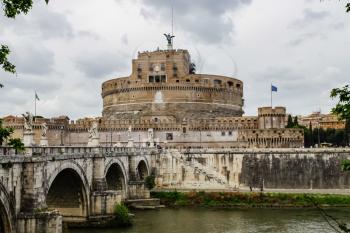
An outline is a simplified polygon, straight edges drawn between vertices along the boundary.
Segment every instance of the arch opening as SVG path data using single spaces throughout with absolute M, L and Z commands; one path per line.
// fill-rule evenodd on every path
M 138 165 L 137 168 L 137 177 L 139 180 L 143 180 L 148 176 L 149 172 L 146 164 L 145 161 L 141 160 Z
M 47 194 L 46 203 L 49 209 L 54 209 L 58 210 L 63 217 L 63 220 L 66 221 L 79 219 L 87 216 L 87 203 L 86 192 L 83 181 L 79 175 L 75 170 L 70 168 L 66 168 L 59 173 L 55 178 L 52 183 Z
M 107 191 L 108 190 L 112 190 L 119 191 L 124 190 L 126 189 L 125 184 L 125 180 L 126 180 L 122 169 L 119 164 L 115 163 L 111 165 L 106 174 Z
M 12 231 L 11 227 L 10 226 L 9 216 L 7 214 L 2 202 L 0 202 L 0 233 L 11 233 Z

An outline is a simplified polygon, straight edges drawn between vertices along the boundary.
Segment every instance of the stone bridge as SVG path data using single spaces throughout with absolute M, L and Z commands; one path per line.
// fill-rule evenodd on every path
M 183 189 L 189 190 L 198 189 L 206 190 L 211 189 L 233 189 L 237 190 L 246 189 L 250 187 L 272 189 L 341 189 L 348 193 L 350 189 L 350 172 L 343 172 L 340 167 L 343 160 L 350 160 L 350 148 L 308 149 L 301 148 L 297 149 L 280 148 L 270 149 L 198 149 L 183 150 L 171 149 L 159 150 L 152 148 L 65 147 L 28 147 L 24 154 L 17 154 L 10 148 L 0 147 L 0 233 L 35 233 L 39 232 L 62 233 L 62 222 L 72 225 L 81 225 L 88 226 L 106 222 L 111 218 L 115 204 L 125 200 L 131 200 L 149 198 L 149 192 L 145 187 L 144 178 L 152 173 L 156 176 L 156 184 L 158 188 Z
M 62 220 L 71 224 L 89 224 L 111 216 L 115 204 L 128 199 L 149 198 L 149 192 L 144 186 L 144 178 L 149 175 L 154 165 L 151 158 L 159 152 L 153 149 L 119 148 L 64 147 L 31 147 L 26 149 L 25 154 L 17 155 L 10 148 L 0 148 L 0 233 L 45 232 L 62 232 Z

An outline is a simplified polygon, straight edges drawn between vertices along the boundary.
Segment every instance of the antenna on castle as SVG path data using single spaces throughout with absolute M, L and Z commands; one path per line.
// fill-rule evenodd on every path
M 173 12 L 173 4 L 171 4 L 171 33 L 165 34 L 164 32 L 164 36 L 165 36 L 168 43 L 167 44 L 167 49 L 169 50 L 173 50 L 173 38 L 175 37 L 173 33 L 173 20 L 174 22 L 173 17 L 174 19 Z
M 171 2 L 171 32 L 173 37 L 174 35 L 173 29 L 174 27 L 174 13 L 173 2 Z

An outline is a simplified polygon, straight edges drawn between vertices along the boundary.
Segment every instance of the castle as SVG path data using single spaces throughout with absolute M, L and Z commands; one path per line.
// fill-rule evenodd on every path
M 102 84 L 103 109 L 101 117 L 80 119 L 76 121 L 71 121 L 65 116 L 50 119 L 42 118 L 36 118 L 33 124 L 34 128 L 34 144 L 40 145 L 41 124 L 45 122 L 48 128 L 47 133 L 48 144 L 52 146 L 57 145 L 86 146 L 89 140 L 89 130 L 94 122 L 98 122 L 99 145 L 111 147 L 133 146 L 140 147 L 157 146 L 175 148 L 267 148 L 302 147 L 304 142 L 303 129 L 285 129 L 286 115 L 286 109 L 282 107 L 259 107 L 257 116 L 243 116 L 243 82 L 237 79 L 223 76 L 203 74 L 195 74 L 195 67 L 187 50 L 169 48 L 166 50 L 158 50 L 150 52 L 139 52 L 137 58 L 132 61 L 132 72 L 130 76 L 111 79 Z M 4 126 L 15 128 L 14 137 L 23 137 L 24 121 L 22 117 L 7 116 L 3 118 Z

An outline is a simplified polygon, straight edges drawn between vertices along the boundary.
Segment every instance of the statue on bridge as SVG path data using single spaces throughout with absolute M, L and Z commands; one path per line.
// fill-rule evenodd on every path
M 41 124 L 41 133 L 40 146 L 48 146 L 47 131 L 48 127 L 46 122 L 45 122 Z
M 92 123 L 92 124 L 89 130 L 88 129 L 89 137 L 88 142 L 88 146 L 92 146 L 95 147 L 99 146 L 99 142 L 98 127 L 98 123 L 95 119 Z
M 46 122 L 45 122 L 41 124 L 41 134 L 42 138 L 46 138 L 47 134 L 47 130 L 48 128 Z
M 22 115 L 24 119 L 24 125 L 23 138 L 23 142 L 24 146 L 28 147 L 29 146 L 34 146 L 35 144 L 34 140 L 33 123 L 33 116 L 30 112 L 26 112 L 26 114 L 22 114 Z
M 26 112 L 26 114 L 22 114 L 22 115 L 24 118 L 24 127 L 25 133 L 32 133 L 33 131 L 33 116 L 30 112 Z

